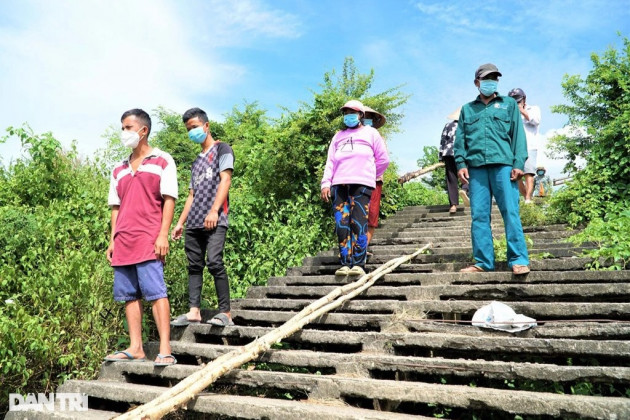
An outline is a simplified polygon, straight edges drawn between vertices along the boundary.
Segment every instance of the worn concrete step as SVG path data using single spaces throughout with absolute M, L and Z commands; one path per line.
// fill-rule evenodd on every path
M 439 401 L 446 406 L 464 408 L 483 407 L 486 412 L 509 412 L 514 414 L 579 416 L 583 418 L 623 418 L 630 415 L 630 400 L 624 398 L 583 396 L 536 392 L 505 390 L 490 388 L 378 379 L 357 378 L 334 375 L 314 375 L 298 373 L 246 370 L 234 370 L 218 380 L 213 389 L 218 388 L 223 384 L 231 386 L 224 391 L 235 393 L 240 390 L 234 388 L 234 384 L 250 389 L 269 388 L 280 388 L 294 394 L 300 394 L 320 400 L 340 400 L 346 403 L 352 403 L 358 399 L 372 402 L 376 399 L 397 411 L 405 411 L 409 414 L 416 414 L 419 407 L 408 403 L 429 404 Z M 165 380 L 180 380 L 201 369 L 195 366 L 175 366 L 156 371 L 150 363 L 128 365 L 123 368 L 134 371 L 135 378 L 142 376 Z
M 614 283 L 610 284 L 592 283 L 580 284 L 501 284 L 479 285 L 447 285 L 425 286 L 384 286 L 376 285 L 359 295 L 354 299 L 383 299 L 407 301 L 416 300 L 448 300 L 452 299 L 481 300 L 521 300 L 551 302 L 566 301 L 580 302 L 585 301 L 625 302 L 630 300 L 630 283 Z M 320 286 L 315 288 L 311 286 L 251 286 L 247 293 L 247 299 L 278 298 L 316 298 L 324 296 L 334 290 L 335 286 Z
M 412 224 L 405 227 L 397 228 L 385 228 L 375 231 L 375 238 L 378 232 L 379 237 L 390 237 L 402 232 L 414 233 L 420 235 L 425 235 L 432 236 L 436 233 L 444 233 L 455 234 L 459 232 L 465 232 L 469 233 L 471 228 L 470 223 L 460 222 L 461 223 L 441 226 L 436 226 L 433 224 Z M 554 226 L 548 227 L 522 227 L 525 235 L 530 236 L 535 233 L 548 232 L 546 233 L 557 232 L 569 232 L 574 231 L 564 226 Z M 491 224 L 492 231 L 496 233 L 499 232 L 504 233 L 504 226 L 502 222 L 498 221 Z
M 121 414 L 120 412 L 101 410 L 90 408 L 86 411 L 62 411 L 61 408 L 56 406 L 55 411 L 50 412 L 46 411 L 36 411 L 32 410 L 27 412 L 23 412 L 17 411 L 7 412 L 4 418 L 6 420 L 109 420 Z
M 460 316 L 461 320 L 457 323 L 446 323 L 435 320 L 427 319 L 424 313 L 399 312 L 389 314 L 363 314 L 339 312 L 330 313 L 315 320 L 303 328 L 310 329 L 341 331 L 365 331 L 386 332 L 398 329 L 416 332 L 429 332 L 470 335 L 477 336 L 487 334 L 501 335 L 505 333 L 473 327 L 469 323 L 471 316 Z M 594 339 L 630 339 L 630 320 L 622 323 L 572 322 L 550 322 L 521 334 L 518 336 L 537 338 L 571 338 Z M 290 320 L 298 312 L 278 311 L 267 311 L 240 309 L 233 312 L 233 319 L 238 326 L 254 326 L 277 327 Z M 536 315 L 526 312 L 530 316 Z
M 459 272 L 443 273 L 403 273 L 393 272 L 385 275 L 376 282 L 380 285 L 420 285 L 469 284 L 500 283 L 565 283 L 604 282 L 613 283 L 630 282 L 630 270 L 606 271 L 582 270 L 578 271 L 532 271 L 526 276 L 515 276 L 510 272 L 463 273 Z M 328 275 L 316 275 L 312 276 L 295 276 L 269 277 L 268 286 L 283 286 L 306 285 L 314 286 L 325 285 L 344 285 L 356 280 L 351 277 Z
M 344 303 L 337 312 L 384 314 L 407 313 L 416 314 L 431 319 L 454 319 L 453 314 L 459 318 L 470 320 L 475 311 L 492 301 L 478 300 L 421 301 L 376 300 L 360 300 Z M 592 302 L 557 302 L 552 305 L 546 302 L 503 301 L 517 312 L 530 316 L 542 321 L 549 320 L 594 319 L 605 319 L 630 321 L 630 303 Z M 242 299 L 234 302 L 233 306 L 236 311 L 243 309 L 256 310 L 299 311 L 314 301 L 310 299 Z
M 593 261 L 592 258 L 574 257 L 568 258 L 558 258 L 538 260 L 530 260 L 530 268 L 535 271 L 554 271 L 577 270 L 583 270 L 585 266 Z M 396 269 L 397 272 L 405 273 L 455 272 L 471 264 L 472 260 L 468 262 L 452 262 L 438 263 L 416 264 L 403 264 Z M 319 266 L 310 266 L 292 267 L 288 268 L 286 274 L 290 276 L 303 275 L 312 275 L 333 274 L 338 267 L 327 265 L 321 265 Z M 496 268 L 495 271 L 508 271 L 506 262 L 499 262 L 495 264 Z M 368 270 L 375 270 L 379 265 L 366 264 Z M 602 267 L 605 267 L 608 263 L 601 261 Z
M 431 253 L 418 255 L 409 261 L 416 263 L 446 262 L 451 261 L 455 262 L 470 259 L 472 251 L 470 246 L 464 247 L 444 247 L 439 243 L 431 249 Z M 547 246 L 543 247 L 534 246 L 528 250 L 530 256 L 541 255 L 547 255 L 547 258 L 553 258 L 570 257 L 583 255 L 584 251 L 596 248 L 594 247 L 576 247 L 559 244 L 559 246 L 552 248 Z M 337 269 L 339 265 L 339 258 L 333 251 L 328 253 L 333 255 L 319 255 L 315 257 L 304 257 L 302 264 L 304 266 L 335 265 Z M 391 249 L 378 252 L 372 249 L 373 254 L 368 261 L 371 264 L 383 264 L 390 260 L 413 252 L 414 251 L 402 252 L 397 252 Z
M 348 353 L 371 352 L 409 356 L 460 358 L 471 358 L 488 360 L 505 359 L 518 355 L 522 357 L 537 356 L 532 362 L 543 363 L 545 358 L 551 358 L 557 363 L 572 358 L 573 365 L 589 365 L 591 357 L 599 358 L 600 365 L 627 366 L 630 361 L 630 340 L 598 340 L 531 338 L 503 335 L 473 337 L 468 335 L 432 333 L 403 333 L 328 331 L 312 329 L 305 329 L 283 340 L 289 348 Z M 181 337 L 182 341 L 216 344 L 243 345 L 269 332 L 273 328 L 263 327 L 244 327 L 236 326 L 219 329 L 206 324 L 188 326 Z
M 533 248 L 529 249 L 530 254 L 541 253 L 549 253 L 553 255 L 554 249 L 592 249 L 596 248 L 597 244 L 589 242 L 584 243 L 579 246 L 569 243 L 554 240 L 540 239 L 533 242 Z M 383 245 L 374 245 L 370 244 L 368 250 L 375 254 L 400 256 L 409 254 L 415 252 L 419 247 L 415 244 Z M 456 244 L 449 242 L 443 242 L 441 243 L 434 243 L 429 253 L 460 253 L 464 250 L 471 252 L 471 242 Z M 338 249 L 332 249 L 318 253 L 317 256 L 338 256 Z
M 280 365 L 276 370 L 299 367 L 319 369 L 320 375 L 330 375 L 375 377 L 374 372 L 401 372 L 407 374 L 416 374 L 414 380 L 405 375 L 399 377 L 400 381 L 415 380 L 420 373 L 426 375 L 425 381 L 429 381 L 432 376 L 454 376 L 468 379 L 476 377 L 503 380 L 535 380 L 550 381 L 549 373 L 554 372 L 554 381 L 560 383 L 586 381 L 595 383 L 630 384 L 630 367 L 614 366 L 573 366 L 497 361 L 450 359 L 435 357 L 419 357 L 361 353 L 351 354 L 320 352 L 305 350 L 283 350 L 271 349 L 254 360 L 259 363 L 275 364 Z M 188 360 L 192 363 L 206 363 L 236 348 L 232 346 L 192 343 L 172 342 L 173 352 L 179 356 L 181 360 Z M 117 371 L 110 374 L 115 377 L 122 377 L 128 368 L 121 364 L 110 364 L 107 369 Z M 159 343 L 152 342 L 147 345 L 157 354 Z
M 413 238 L 417 238 L 426 241 L 432 241 L 436 242 L 445 241 L 450 241 L 455 244 L 458 241 L 470 240 L 471 235 L 470 230 L 459 229 L 451 232 L 443 230 L 436 231 L 432 234 L 419 232 L 406 229 L 405 230 L 392 234 L 389 240 Z M 564 230 L 560 231 L 538 231 L 525 234 L 533 240 L 540 239 L 564 239 L 576 234 L 580 231 L 574 230 Z M 503 228 L 493 229 L 493 233 L 496 237 L 505 233 Z M 376 239 L 374 239 L 374 244 L 377 244 Z
M 389 232 L 410 229 L 424 229 L 431 230 L 444 229 L 448 230 L 463 229 L 470 229 L 471 222 L 465 218 L 464 218 L 442 220 L 436 219 L 428 219 L 418 222 L 413 223 L 395 222 L 393 221 L 386 226 L 380 227 L 374 232 Z M 524 233 L 539 231 L 559 231 L 570 230 L 568 224 L 553 224 L 555 225 L 533 226 L 523 226 Z M 493 219 L 490 225 L 494 228 L 499 228 L 504 226 L 502 219 L 497 220 Z
M 318 403 L 315 399 L 305 402 L 247 396 L 204 393 L 187 404 L 186 412 L 214 414 L 213 418 L 256 419 L 266 418 L 271 419 L 318 420 L 329 418 L 353 420 L 372 419 L 388 419 L 397 420 L 416 418 L 405 414 L 382 412 L 351 407 L 345 405 L 335 404 Z M 116 381 L 81 381 L 73 380 L 65 383 L 62 387 L 66 392 L 84 392 L 93 397 L 102 400 L 118 401 L 128 405 L 136 405 L 150 401 L 164 392 L 165 387 L 127 383 L 122 384 Z M 176 366 L 166 368 L 162 371 L 179 371 Z M 155 369 L 150 362 L 136 365 L 146 365 L 146 368 Z

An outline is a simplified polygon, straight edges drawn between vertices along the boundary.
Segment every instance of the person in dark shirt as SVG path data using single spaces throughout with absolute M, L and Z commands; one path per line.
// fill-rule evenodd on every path
M 223 252 L 228 224 L 229 200 L 229 190 L 231 183 L 234 161 L 234 155 L 231 147 L 227 144 L 214 139 L 210 133 L 208 115 L 200 108 L 191 108 L 182 115 L 190 139 L 201 146 L 201 152 L 193 163 L 188 197 L 176 226 L 171 233 L 171 237 L 176 240 L 180 239 L 186 223 L 185 248 L 188 261 L 189 285 L 189 313 L 178 316 L 170 324 L 174 326 L 181 326 L 201 322 L 200 304 L 203 279 L 203 270 L 205 265 L 213 277 L 219 305 L 219 313 L 207 322 L 218 327 L 234 325 L 230 311 L 230 297 L 229 282 L 223 259 Z

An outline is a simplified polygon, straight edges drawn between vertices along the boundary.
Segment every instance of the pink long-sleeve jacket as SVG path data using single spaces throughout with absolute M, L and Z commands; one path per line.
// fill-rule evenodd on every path
M 345 184 L 360 184 L 374 188 L 376 184 L 376 179 L 383 175 L 389 164 L 389 159 L 385 143 L 377 130 L 370 126 L 362 126 L 357 128 L 350 128 L 337 132 L 333 138 L 329 147 L 326 165 L 321 183 L 321 188 L 328 188 L 334 185 Z

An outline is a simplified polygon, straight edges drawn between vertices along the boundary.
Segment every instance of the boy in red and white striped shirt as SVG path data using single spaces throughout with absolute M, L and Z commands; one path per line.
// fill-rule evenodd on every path
M 178 361 L 171 355 L 170 340 L 170 307 L 163 272 L 163 263 L 169 250 L 168 233 L 172 221 L 178 189 L 175 163 L 169 154 L 149 145 L 148 138 L 151 128 L 150 116 L 142 109 L 133 109 L 124 113 L 121 118 L 122 126 L 121 141 L 133 150 L 130 156 L 115 166 L 111 175 L 108 203 L 111 207 L 111 237 L 106 256 L 114 268 L 114 300 L 124 302 L 130 337 L 130 346 L 124 351 L 118 351 L 106 357 L 105 361 L 116 362 L 145 361 L 145 354 L 142 347 L 141 323 L 142 317 L 142 297 L 151 302 L 160 340 L 159 354 L 153 363 L 157 366 L 173 365 Z

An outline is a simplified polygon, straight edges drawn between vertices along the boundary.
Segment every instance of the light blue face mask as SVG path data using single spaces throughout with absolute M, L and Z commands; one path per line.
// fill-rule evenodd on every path
M 487 97 L 491 96 L 497 91 L 498 81 L 494 80 L 481 80 L 479 90 L 483 95 Z
M 359 118 L 358 114 L 352 113 L 354 114 L 348 114 L 344 115 L 344 123 L 347 127 L 352 128 L 356 127 L 359 123 Z
M 203 127 L 196 127 L 196 128 L 190 130 L 188 133 L 189 138 L 195 143 L 199 144 L 203 143 L 207 136 L 207 133 L 204 132 Z
M 373 126 L 373 120 L 368 118 L 364 118 L 363 121 L 363 125 L 368 126 Z

